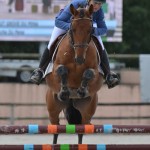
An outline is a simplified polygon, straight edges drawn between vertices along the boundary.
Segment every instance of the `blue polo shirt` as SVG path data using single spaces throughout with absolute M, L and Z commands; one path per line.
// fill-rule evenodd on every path
M 67 29 L 68 31 L 70 27 L 71 17 L 72 15 L 70 11 L 70 4 L 71 4 L 77 9 L 79 5 L 86 6 L 87 6 L 87 0 L 71 0 L 73 1 L 62 10 L 59 12 L 55 19 L 55 26 L 59 28 L 67 31 Z M 107 33 L 107 29 L 106 24 L 104 18 L 104 13 L 102 8 L 101 8 L 96 12 L 94 12 L 92 17 L 93 22 L 97 24 L 97 28 L 94 28 L 94 32 L 93 35 L 98 36 L 105 35 Z

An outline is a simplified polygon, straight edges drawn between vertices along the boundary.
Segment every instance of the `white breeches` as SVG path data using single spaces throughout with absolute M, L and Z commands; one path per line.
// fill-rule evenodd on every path
M 55 26 L 52 32 L 50 40 L 48 46 L 49 51 L 50 50 L 51 44 L 56 40 L 59 35 L 66 33 L 66 31 L 62 29 L 58 28 Z M 105 50 L 102 40 L 100 36 L 96 36 L 102 46 L 103 50 Z M 95 24 L 92 25 L 95 26 Z
M 48 46 L 49 51 L 50 50 L 51 44 L 56 40 L 59 35 L 66 33 L 66 31 L 56 27 L 57 26 L 55 26 L 52 32 L 50 40 Z

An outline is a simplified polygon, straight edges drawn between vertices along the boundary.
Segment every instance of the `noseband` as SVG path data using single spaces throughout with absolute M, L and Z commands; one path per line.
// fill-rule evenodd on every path
M 88 48 L 89 45 L 89 42 L 90 42 L 91 38 L 89 40 L 86 44 L 81 43 L 81 44 L 77 44 L 74 42 L 74 38 L 73 38 L 72 21 L 78 21 L 78 20 L 89 20 L 90 22 L 92 22 L 92 19 L 91 18 L 78 18 L 78 19 L 72 19 L 72 21 L 71 21 L 71 26 L 70 26 L 69 35 L 70 35 L 70 39 L 72 40 L 70 41 L 71 45 L 75 51 L 76 48 Z M 92 28 L 91 28 L 91 31 L 92 31 Z M 91 33 L 93 33 L 91 32 Z M 91 36 L 90 37 L 91 37 Z

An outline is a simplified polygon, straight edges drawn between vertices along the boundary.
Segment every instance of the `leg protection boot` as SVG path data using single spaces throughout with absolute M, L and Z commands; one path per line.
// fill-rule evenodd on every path
M 52 57 L 50 55 L 49 50 L 50 49 L 46 48 L 40 60 L 39 68 L 38 68 L 35 70 L 33 72 L 31 76 L 30 81 L 34 83 L 39 85 L 41 82 L 43 78 L 44 74 L 45 71 L 48 65 L 51 60 Z
M 101 64 L 100 64 L 104 73 L 104 76 L 109 89 L 114 87 L 119 84 L 120 80 L 119 82 L 119 78 L 117 74 L 111 72 L 110 69 L 109 61 L 108 56 L 106 50 L 102 50 L 101 59 Z

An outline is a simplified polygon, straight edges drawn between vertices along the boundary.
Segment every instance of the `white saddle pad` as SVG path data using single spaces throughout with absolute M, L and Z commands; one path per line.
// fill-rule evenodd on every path
M 50 62 L 47 67 L 45 72 L 44 77 L 48 74 L 52 72 L 53 66 L 53 62 Z

